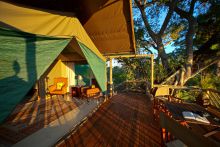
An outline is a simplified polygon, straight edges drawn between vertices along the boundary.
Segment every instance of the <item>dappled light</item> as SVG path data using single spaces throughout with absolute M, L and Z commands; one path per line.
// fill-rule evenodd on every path
M 107 102 L 102 105 L 88 120 L 84 125 L 70 134 L 58 143 L 58 146 L 104 146 L 150 146 L 160 146 L 161 141 L 160 136 L 159 124 L 153 119 L 153 115 L 152 110 L 150 98 L 145 95 L 134 93 L 127 94 L 119 94 L 115 96 Z
M 43 99 L 39 99 L 35 101 L 27 101 L 18 105 L 15 109 L 7 119 L 1 126 L 0 124 L 0 139 L 3 140 L 9 144 L 14 144 L 37 131 L 43 128 L 48 126 L 50 123 L 69 112 L 75 109 L 83 103 L 79 101 L 66 101 L 61 97 L 52 97 L 54 98 Z

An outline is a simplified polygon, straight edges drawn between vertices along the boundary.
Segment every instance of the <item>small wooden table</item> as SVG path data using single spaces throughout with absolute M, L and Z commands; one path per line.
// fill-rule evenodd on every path
M 72 88 L 71 86 L 71 91 L 72 97 L 81 97 L 82 93 L 81 91 L 81 87 L 77 86 L 73 86 Z
M 218 133 L 220 128 L 220 119 L 216 116 L 208 111 L 204 108 L 196 104 L 190 103 L 180 103 L 168 102 L 164 102 L 165 110 L 166 108 L 166 113 L 175 120 L 180 123 L 183 124 L 190 129 L 195 132 L 207 137 L 211 136 L 215 141 L 220 142 L 220 133 Z M 182 112 L 185 111 L 189 111 L 198 114 L 202 116 L 205 114 L 208 116 L 206 118 L 209 120 L 210 124 L 199 122 L 195 120 L 187 120 L 183 117 Z

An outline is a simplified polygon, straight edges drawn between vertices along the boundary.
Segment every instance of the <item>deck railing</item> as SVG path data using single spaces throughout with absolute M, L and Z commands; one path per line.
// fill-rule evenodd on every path
M 220 91 L 219 91 L 212 89 L 203 89 L 196 87 L 177 86 L 169 85 L 153 85 L 156 87 L 164 87 L 162 86 L 168 87 L 171 89 L 173 89 L 173 91 L 171 91 L 171 95 L 173 95 L 182 99 L 187 99 L 187 97 L 192 97 L 195 99 L 191 101 L 196 101 L 200 103 L 202 105 L 207 106 L 205 105 L 210 105 L 220 109 Z M 128 80 L 124 82 L 114 87 L 116 88 L 114 88 L 117 92 L 117 90 L 124 91 L 133 91 L 137 92 L 146 93 L 150 88 L 150 83 L 145 80 Z M 201 97 L 203 98 L 198 98 Z M 201 100 L 198 100 L 199 99 Z
M 219 109 L 220 109 L 220 91 L 219 91 L 212 89 L 202 89 L 203 94 L 204 98 L 208 99 L 211 106 L 213 106 Z
M 220 109 L 220 91 L 212 89 L 204 89 L 196 87 L 177 86 L 169 85 L 155 85 L 155 87 L 166 87 L 170 88 L 172 92 L 170 94 L 180 98 L 184 100 L 184 99 L 189 100 L 190 97 L 194 98 L 194 99 L 190 101 L 194 101 L 201 105 L 206 106 L 213 106 L 219 109 Z
M 117 90 L 128 91 L 132 91 L 136 92 L 145 93 L 148 91 L 150 91 L 150 83 L 145 80 L 128 80 L 124 82 L 123 82 L 120 84 L 114 87 L 116 88 L 114 88 L 117 92 Z

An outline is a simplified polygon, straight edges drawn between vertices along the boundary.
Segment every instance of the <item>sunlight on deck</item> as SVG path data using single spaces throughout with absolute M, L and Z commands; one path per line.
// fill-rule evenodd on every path
M 64 100 L 60 98 L 55 97 L 51 99 L 40 99 L 35 101 L 22 103 L 18 105 L 12 113 L 2 125 L 0 125 L 0 139 L 6 141 L 11 144 L 17 143 L 19 141 L 32 134 L 40 129 L 45 127 L 49 125 L 49 123 L 50 123 L 67 113 L 75 109 L 81 105 L 82 103 L 73 102 L 69 102 Z
M 136 145 L 141 146 L 160 146 L 161 140 L 160 134 L 159 125 L 153 118 L 152 107 L 151 103 L 150 98 L 144 95 L 133 93 L 128 94 L 119 94 L 115 96 L 103 105 L 90 117 L 86 123 L 85 123 L 78 129 L 73 132 L 68 136 L 60 141 L 57 146 L 61 147 L 64 146 L 125 146 L 132 146 Z

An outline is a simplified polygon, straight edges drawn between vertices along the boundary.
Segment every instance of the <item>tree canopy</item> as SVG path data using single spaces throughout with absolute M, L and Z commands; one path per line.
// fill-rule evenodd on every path
M 216 66 L 220 58 L 220 0 L 186 0 L 182 1 L 178 0 L 133 0 L 133 7 L 135 32 L 138 54 L 147 53 L 156 53 L 155 64 L 156 62 L 155 71 L 156 83 L 181 85 L 190 84 L 189 80 L 206 70 L 213 74 L 217 74 L 219 66 Z M 131 78 L 135 79 L 140 78 L 148 80 L 150 67 L 147 64 L 146 59 L 124 59 L 119 61 L 126 72 L 130 71 Z M 207 70 L 211 68 L 216 68 L 216 70 Z

